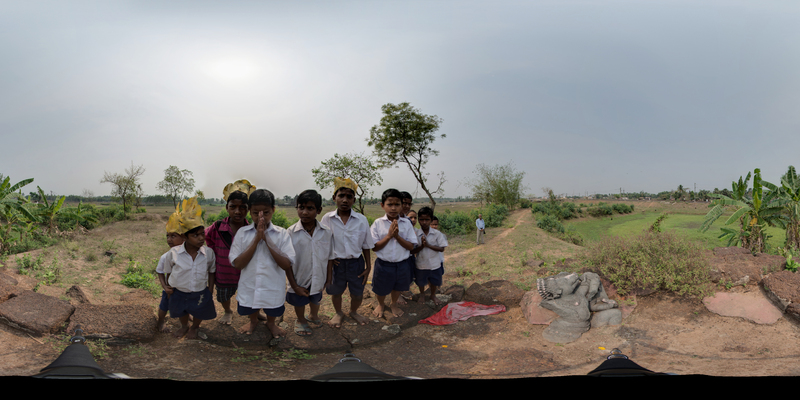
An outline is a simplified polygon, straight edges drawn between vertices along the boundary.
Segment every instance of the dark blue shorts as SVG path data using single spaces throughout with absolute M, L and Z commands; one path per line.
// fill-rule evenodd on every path
M 310 297 L 301 296 L 295 293 L 292 293 L 287 291 L 286 300 L 290 305 L 297 307 L 308 305 L 310 303 L 319 304 L 322 298 L 322 294 L 321 292 L 310 296 Z
M 211 320 L 215 319 L 217 315 L 210 289 L 206 288 L 203 291 L 187 293 L 175 289 L 169 299 L 169 309 L 170 317 L 174 318 L 178 318 L 188 314 L 196 319 L 203 320 Z
M 159 306 L 160 311 L 169 311 L 169 297 L 166 293 L 166 292 L 162 290 L 162 294 L 161 299 Z
M 341 295 L 348 287 L 350 292 L 350 296 L 358 298 L 363 297 L 364 287 L 365 287 L 363 277 L 357 277 L 366 270 L 364 257 L 362 256 L 352 259 L 337 259 L 338 265 L 334 262 L 333 271 L 333 278 L 331 284 L 327 287 L 326 292 L 330 295 Z
M 277 308 L 268 309 L 264 308 L 263 310 L 267 316 L 275 317 L 279 317 L 283 315 L 285 311 L 285 306 L 283 305 Z M 238 304 L 237 309 L 238 314 L 244 316 L 248 316 L 259 311 L 261 309 L 247 307 L 239 305 Z
M 222 286 L 216 283 L 215 287 L 217 302 L 223 303 L 231 300 L 233 296 L 237 291 L 238 285 L 228 286 Z
M 383 296 L 388 295 L 393 291 L 408 291 L 411 283 L 411 263 L 409 259 L 394 263 L 384 261 L 378 258 L 375 263 L 372 281 L 372 290 L 376 295 Z
M 443 267 L 439 266 L 441 267 L 434 270 L 415 269 L 415 283 L 419 286 L 423 287 L 429 284 L 438 287 L 442 286 L 443 280 Z

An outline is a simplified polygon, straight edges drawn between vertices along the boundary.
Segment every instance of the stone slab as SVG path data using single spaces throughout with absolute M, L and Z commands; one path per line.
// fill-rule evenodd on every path
M 708 310 L 722 316 L 737 317 L 744 318 L 758 324 L 771 324 L 776 322 L 782 317 L 783 313 L 774 305 L 759 291 L 740 293 L 718 292 L 713 296 L 704 298 L 703 302 Z
M 54 297 L 41 294 L 31 291 L 24 291 L 20 294 L 0 303 L 0 320 L 10 326 L 40 336 L 46 334 L 55 333 L 70 317 L 76 308 L 67 302 Z

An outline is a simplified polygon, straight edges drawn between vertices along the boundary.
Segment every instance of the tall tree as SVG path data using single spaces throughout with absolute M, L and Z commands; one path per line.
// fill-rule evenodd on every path
M 359 213 L 364 214 L 364 197 L 371 193 L 370 187 L 382 184 L 382 178 L 379 173 L 380 167 L 369 157 L 362 154 L 355 154 L 349 153 L 341 156 L 337 153 L 330 159 L 321 162 L 320 167 L 312 169 L 312 174 L 319 189 L 325 189 L 332 186 L 334 178 L 338 177 L 350 179 L 355 182 L 358 187 L 356 198 L 357 203 L 352 206 Z
M 430 157 L 439 155 L 439 151 L 431 147 L 436 138 L 445 138 L 444 134 L 436 134 L 443 120 L 435 115 L 426 115 L 406 102 L 397 105 L 389 103 L 382 106 L 383 117 L 378 125 L 373 126 L 370 130 L 370 136 L 367 141 L 369 146 L 373 147 L 373 154 L 377 157 L 381 167 L 390 167 L 400 163 L 406 164 L 412 173 L 423 191 L 429 196 L 431 208 L 435 208 L 435 201 L 433 195 L 443 193 L 443 185 L 446 181 L 443 172 L 438 175 L 438 187 L 432 190 L 428 187 L 429 173 L 425 172 L 425 167 Z
M 142 194 L 140 180 L 145 171 L 143 165 L 135 165 L 131 162 L 131 167 L 125 170 L 125 174 L 104 172 L 104 176 L 100 183 L 108 183 L 112 185 L 112 189 L 111 196 L 120 199 L 123 205 L 123 214 L 126 214 L 130 209 L 132 203 Z
M 164 171 L 165 173 L 164 179 L 157 184 L 157 189 L 173 200 L 173 206 L 177 206 L 178 201 L 183 199 L 185 193 L 192 193 L 195 183 L 192 172 L 186 169 L 182 170 L 177 167 L 171 165 Z
M 471 196 L 476 199 L 482 202 L 502 204 L 511 209 L 516 207 L 526 188 L 522 183 L 525 175 L 525 171 L 517 171 L 512 161 L 505 165 L 488 166 L 484 164 L 478 164 L 473 172 L 474 178 L 466 183 L 471 189 Z M 552 190 L 549 190 L 550 197 L 554 197 Z

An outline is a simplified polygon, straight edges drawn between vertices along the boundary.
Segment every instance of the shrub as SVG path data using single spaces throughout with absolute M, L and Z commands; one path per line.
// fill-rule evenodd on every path
M 651 232 L 644 232 L 635 238 L 611 237 L 591 245 L 583 258 L 586 265 L 611 281 L 616 287 L 620 294 L 627 294 L 641 288 L 652 288 L 674 292 L 683 295 L 705 295 L 711 293 L 712 287 L 709 274 L 710 266 L 700 246 L 672 232 L 655 233 Z
M 444 213 L 437 215 L 439 219 L 440 230 L 448 235 L 462 235 L 470 232 L 476 229 L 474 221 L 466 212 L 459 211 L 453 212 L 448 209 Z
M 561 223 L 558 218 L 548 214 L 544 214 L 537 218 L 537 227 L 551 233 L 565 233 L 565 228 Z
M 152 273 L 148 273 L 142 269 L 138 262 L 134 261 L 130 261 L 125 273 L 120 283 L 129 288 L 140 288 L 145 290 L 154 295 L 158 294 L 161 290 L 161 286 L 157 282 L 157 277 Z

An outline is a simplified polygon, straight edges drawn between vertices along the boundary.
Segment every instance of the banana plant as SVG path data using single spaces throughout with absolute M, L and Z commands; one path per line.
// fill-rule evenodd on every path
M 755 253 L 765 251 L 767 237 L 766 226 L 785 226 L 785 222 L 782 216 L 782 207 L 776 199 L 779 193 L 777 190 L 770 190 L 764 193 L 763 188 L 775 187 L 768 182 L 762 180 L 760 169 L 756 168 L 753 172 L 753 188 L 749 197 L 747 188 L 751 175 L 749 171 L 745 180 L 740 176 L 738 184 L 735 180 L 732 184 L 731 197 L 720 194 L 712 194 L 716 199 L 708 206 L 712 208 L 707 214 L 700 230 L 704 232 L 708 230 L 715 221 L 727 211 L 734 210 L 732 214 L 725 222 L 726 226 L 739 221 L 739 230 L 723 227 L 721 228 L 722 234 L 718 237 L 723 240 L 727 239 L 728 246 L 739 245 Z
M 37 185 L 38 192 L 45 205 L 41 205 L 37 211 L 47 225 L 47 232 L 50 234 L 55 227 L 55 218 L 61 209 L 65 200 L 65 195 L 57 199 L 52 203 L 49 202 L 42 189 Z
M 800 249 L 800 178 L 797 174 L 794 166 L 789 166 L 787 172 L 782 176 L 780 187 L 765 182 L 765 186 L 777 193 L 776 204 L 783 208 L 783 216 L 784 222 L 783 226 L 786 230 L 786 238 L 785 249 Z
M 6 251 L 11 242 L 18 240 L 20 236 L 23 232 L 21 227 L 23 223 L 38 221 L 38 218 L 24 205 L 29 201 L 18 191 L 23 187 L 32 182 L 33 178 L 23 180 L 13 185 L 10 184 L 10 177 L 6 176 L 0 184 L 0 254 Z

